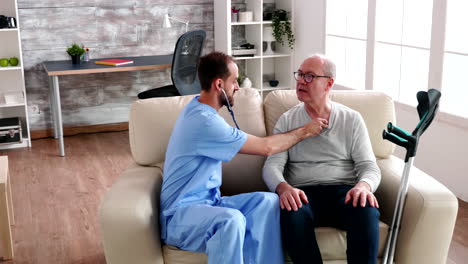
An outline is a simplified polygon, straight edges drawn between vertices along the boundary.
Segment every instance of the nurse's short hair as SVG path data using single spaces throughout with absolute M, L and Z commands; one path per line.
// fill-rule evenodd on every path
M 211 87 L 212 82 L 216 79 L 220 78 L 226 80 L 231 74 L 228 67 L 229 63 L 234 62 L 233 58 L 227 54 L 220 52 L 216 51 L 208 54 L 200 58 L 198 68 L 198 74 L 202 90 L 209 91 Z

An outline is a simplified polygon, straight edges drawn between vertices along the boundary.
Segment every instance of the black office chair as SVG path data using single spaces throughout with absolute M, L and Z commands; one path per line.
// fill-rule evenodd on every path
M 156 97 L 165 97 L 186 95 L 193 94 L 198 94 L 201 90 L 201 86 L 199 81 L 197 72 L 198 68 L 198 61 L 203 49 L 206 36 L 206 32 L 203 30 L 195 30 L 183 34 L 178 40 L 176 44 L 172 63 L 171 76 L 173 84 L 144 91 L 138 94 L 138 99 L 144 99 Z

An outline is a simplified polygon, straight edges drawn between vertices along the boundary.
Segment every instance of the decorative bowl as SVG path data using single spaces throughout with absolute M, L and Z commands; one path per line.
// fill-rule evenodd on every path
M 278 80 L 269 80 L 269 84 L 271 87 L 275 87 L 278 86 L 279 82 Z

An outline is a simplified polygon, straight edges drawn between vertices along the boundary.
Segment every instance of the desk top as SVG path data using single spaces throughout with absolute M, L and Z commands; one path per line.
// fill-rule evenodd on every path
M 171 68 L 173 55 L 168 55 L 145 56 L 129 57 L 112 57 L 114 58 L 131 60 L 135 63 L 118 66 L 100 65 L 93 63 L 96 61 L 108 59 L 113 59 L 111 58 L 105 58 L 93 59 L 87 62 L 81 61 L 81 64 L 72 64 L 71 60 L 55 61 L 44 61 L 43 66 L 49 76 L 68 75 L 83 74 L 96 73 L 113 72 L 128 71 L 143 70 L 156 69 Z

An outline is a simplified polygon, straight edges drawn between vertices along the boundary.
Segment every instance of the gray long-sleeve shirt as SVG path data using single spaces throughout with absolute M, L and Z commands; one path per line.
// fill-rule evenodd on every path
M 376 190 L 380 182 L 381 177 L 380 170 L 377 165 L 365 124 L 361 116 L 358 112 L 338 103 L 332 102 L 332 106 L 329 121 L 329 127 L 323 130 L 319 135 L 305 139 L 286 151 L 268 157 L 263 168 L 263 178 L 269 189 L 274 192 L 278 184 L 285 181 L 295 187 L 314 185 L 326 185 L 337 184 L 354 185 L 360 181 L 365 181 L 370 185 L 372 193 Z M 312 120 L 306 111 L 302 102 L 289 110 L 280 117 L 274 129 L 274 134 L 286 132 L 304 125 Z

